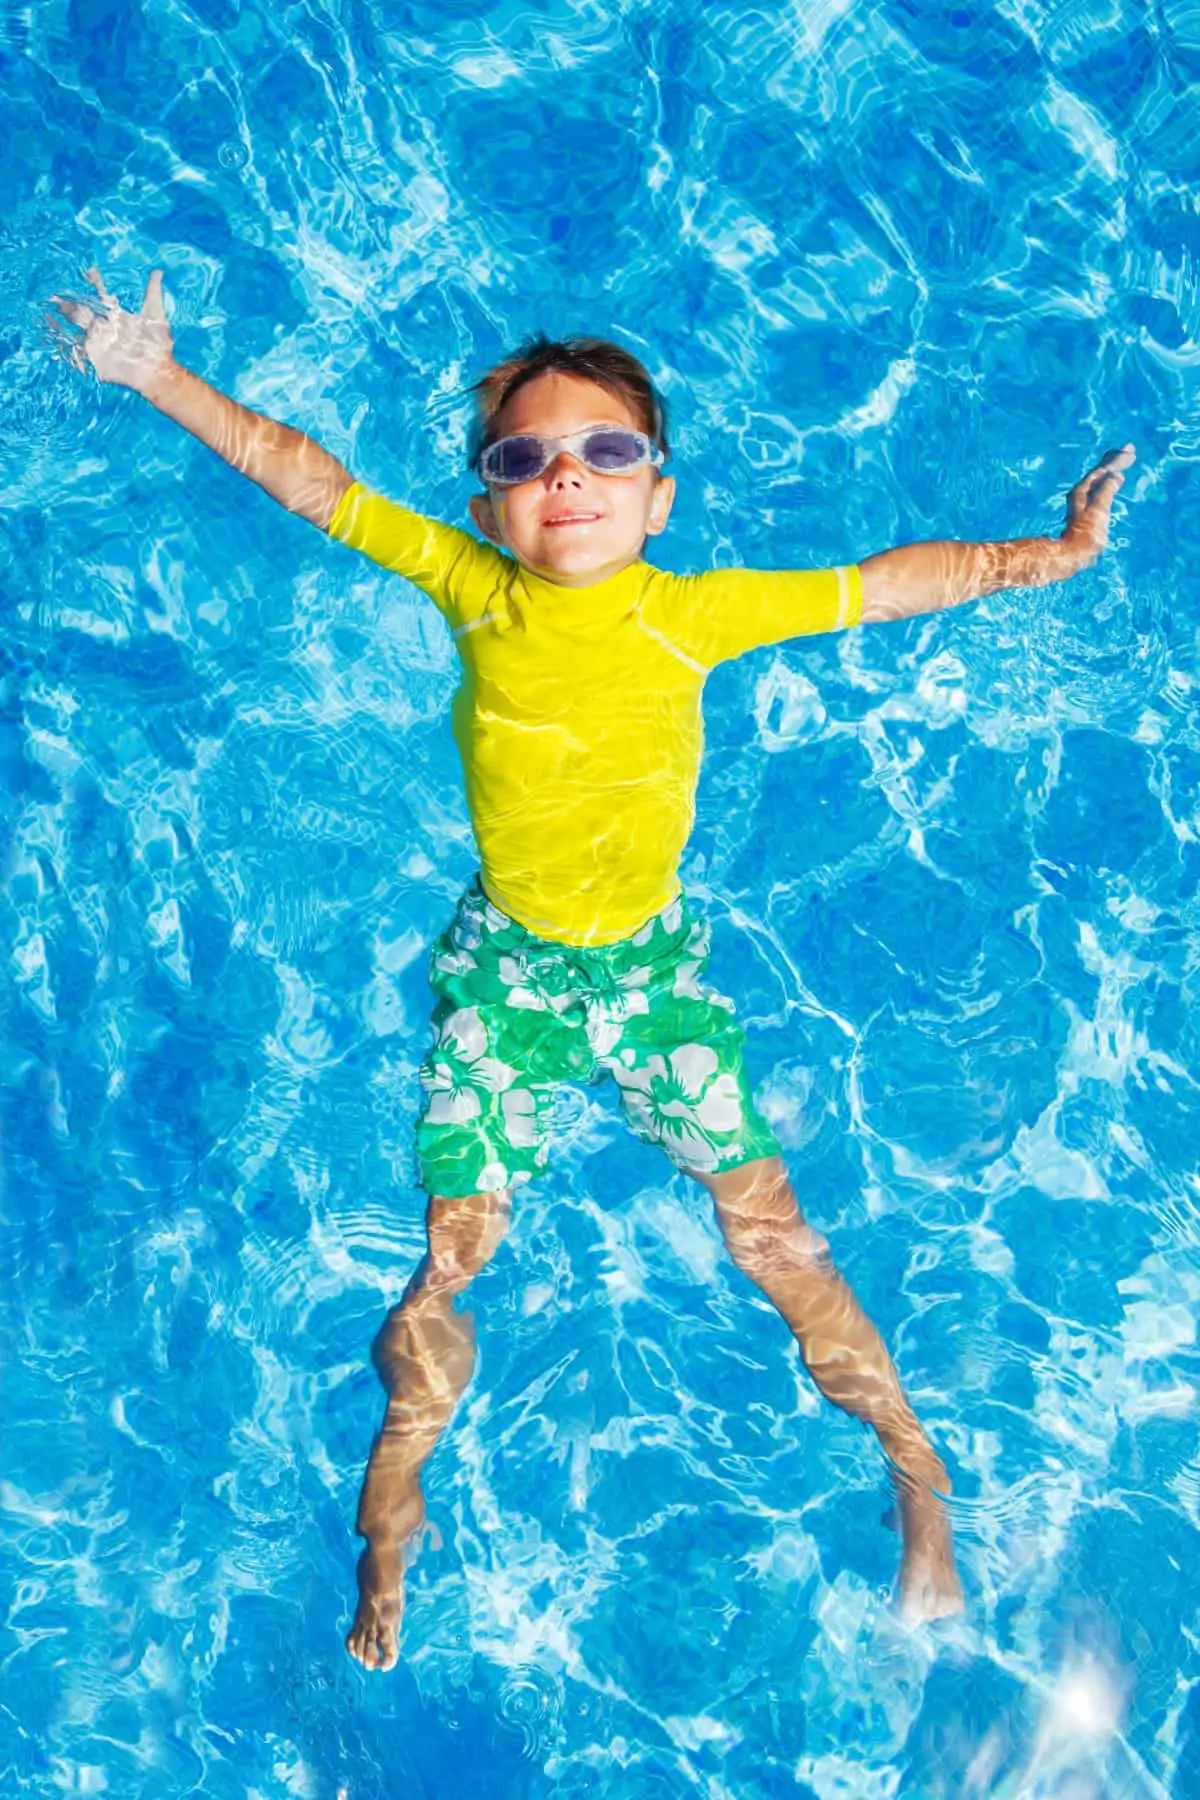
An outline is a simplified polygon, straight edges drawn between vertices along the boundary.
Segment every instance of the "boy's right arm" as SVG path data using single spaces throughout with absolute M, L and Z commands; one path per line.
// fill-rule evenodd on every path
M 243 407 L 177 363 L 163 303 L 161 271 L 151 273 L 140 313 L 125 312 L 107 291 L 97 269 L 87 273 L 103 304 L 103 312 L 73 301 L 54 298 L 62 314 L 85 334 L 71 346 L 72 361 L 82 370 L 89 362 L 101 381 L 131 387 L 289 509 L 326 531 L 340 500 L 354 480 L 341 463 L 302 433 Z

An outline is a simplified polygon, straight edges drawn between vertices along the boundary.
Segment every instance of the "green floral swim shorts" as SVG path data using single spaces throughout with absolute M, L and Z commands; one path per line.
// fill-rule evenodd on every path
M 553 1098 L 562 1082 L 593 1082 L 607 1073 L 615 1077 L 625 1118 L 639 1138 L 661 1147 L 679 1168 L 713 1174 L 778 1152 L 778 1143 L 754 1106 L 743 1063 L 744 1036 L 729 1001 L 703 982 L 709 932 L 679 897 L 628 940 L 597 948 L 578 948 L 537 938 L 492 905 L 476 884 L 463 898 L 454 922 L 434 947 L 430 977 L 437 997 L 434 1045 L 420 1072 L 427 1103 L 416 1134 L 422 1181 L 427 1193 L 449 1197 L 499 1190 L 527 1181 L 546 1165 Z

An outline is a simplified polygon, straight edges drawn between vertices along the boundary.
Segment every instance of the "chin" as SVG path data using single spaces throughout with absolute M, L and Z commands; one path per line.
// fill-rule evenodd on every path
M 625 546 L 593 543 L 555 544 L 544 548 L 545 553 L 534 565 L 556 576 L 572 580 L 601 579 L 607 571 L 622 567 L 637 559 L 639 548 L 630 549 Z
M 533 566 L 549 578 L 576 581 L 602 578 L 604 572 L 612 567 L 614 559 L 580 552 L 575 554 L 563 553 L 540 560 Z

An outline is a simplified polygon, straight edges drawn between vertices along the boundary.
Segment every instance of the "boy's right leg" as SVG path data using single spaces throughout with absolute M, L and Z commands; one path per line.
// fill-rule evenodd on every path
M 471 1316 L 455 1311 L 453 1302 L 491 1257 L 507 1230 L 511 1203 L 507 1192 L 481 1193 L 459 1199 L 430 1198 L 426 1214 L 428 1248 L 400 1303 L 388 1315 L 373 1346 L 373 1359 L 388 1395 L 383 1423 L 372 1447 L 359 1502 L 357 1530 L 368 1542 L 358 1565 L 359 1603 L 346 1643 L 349 1653 L 369 1669 L 389 1670 L 396 1664 L 402 1605 L 403 1548 L 425 1520 L 419 1476 L 472 1373 L 476 1356 Z
M 359 1505 L 358 1530 L 368 1543 L 359 1563 L 359 1604 L 346 1647 L 366 1668 L 391 1669 L 397 1661 L 404 1545 L 420 1530 L 425 1510 L 418 1478 L 474 1368 L 474 1340 L 469 1317 L 454 1310 L 453 1302 L 492 1255 L 509 1224 L 509 1189 L 534 1177 L 545 1165 L 554 1093 L 559 1081 L 587 1076 L 593 1064 L 571 966 L 563 947 L 537 939 L 494 908 L 477 883 L 462 899 L 453 922 L 434 945 L 429 976 L 435 995 L 434 1042 L 419 1072 L 426 1101 L 416 1132 L 418 1161 L 428 1201 L 428 1251 L 398 1306 L 388 1315 L 372 1353 L 389 1398 L 382 1427 L 371 1451 Z M 435 1197 L 473 1185 L 481 1189 L 462 1198 Z

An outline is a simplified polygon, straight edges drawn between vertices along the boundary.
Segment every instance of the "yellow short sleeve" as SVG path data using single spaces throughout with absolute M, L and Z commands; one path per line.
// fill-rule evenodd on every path
M 804 635 L 833 631 L 859 623 L 862 611 L 862 576 L 856 564 L 822 570 L 757 571 L 742 569 L 708 572 L 694 576 L 668 578 L 655 584 L 652 620 L 678 648 L 706 669 L 760 646 Z
M 428 594 L 454 627 L 474 617 L 511 566 L 498 550 L 468 533 L 405 508 L 355 482 L 340 499 L 328 528 L 331 537 L 408 579 Z

